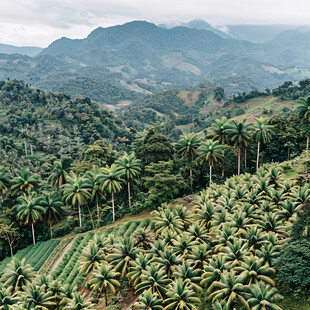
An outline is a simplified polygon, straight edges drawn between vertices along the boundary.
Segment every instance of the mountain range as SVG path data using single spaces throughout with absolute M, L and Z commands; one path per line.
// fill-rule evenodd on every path
M 131 102 L 141 96 L 170 88 L 190 86 L 215 79 L 218 87 L 223 83 L 230 94 L 255 88 L 262 89 L 275 87 L 287 80 L 297 81 L 310 76 L 310 31 L 289 29 L 281 33 L 269 42 L 259 43 L 236 39 L 230 35 L 210 25 L 209 29 L 197 29 L 198 21 L 186 26 L 179 26 L 169 29 L 144 21 L 135 21 L 126 24 L 105 28 L 98 27 L 83 39 L 70 39 L 64 37 L 55 41 L 33 57 L 16 54 L 0 54 L 0 79 L 17 78 L 41 88 L 65 92 L 74 95 L 80 94 L 91 98 L 101 103 L 113 105 Z M 247 85 L 247 89 L 243 89 L 243 85 Z

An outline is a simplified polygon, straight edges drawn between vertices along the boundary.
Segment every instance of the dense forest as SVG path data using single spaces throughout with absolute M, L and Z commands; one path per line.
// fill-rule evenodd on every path
M 202 131 L 176 134 L 174 142 L 165 135 L 165 128 L 157 124 L 142 129 L 131 124 L 129 130 L 120 118 L 87 98 L 72 99 L 66 94 L 48 92 L 33 88 L 21 81 L 0 82 L 0 244 L 1 250 L 0 275 L 0 309 L 107 309 L 132 296 L 131 309 L 261 309 L 282 309 L 281 300 L 295 296 L 305 301 L 309 290 L 310 269 L 309 262 L 310 189 L 308 184 L 310 117 L 309 81 L 300 82 L 299 86 L 284 84 L 276 89 L 262 93 L 241 94 L 230 99 L 229 104 L 224 103 L 224 93 L 218 88 L 212 88 L 211 97 L 222 102 L 224 109 L 267 94 L 294 100 L 295 109 L 285 116 L 256 117 L 253 122 L 220 116 Z M 155 102 L 162 109 L 179 109 L 177 113 L 182 114 L 182 105 L 160 105 L 163 99 Z M 201 106 L 194 106 L 185 112 L 192 113 Z M 173 99 L 179 98 L 174 91 L 168 91 Z

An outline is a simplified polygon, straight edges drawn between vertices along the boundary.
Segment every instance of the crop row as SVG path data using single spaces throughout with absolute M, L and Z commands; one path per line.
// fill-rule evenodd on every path
M 52 239 L 45 242 L 39 242 L 35 245 L 31 245 L 19 251 L 13 256 L 21 261 L 24 257 L 26 263 L 31 265 L 36 271 L 39 270 L 45 261 L 53 251 L 54 249 L 60 241 L 58 240 Z M 11 257 L 7 257 L 1 262 L 0 263 L 0 274 L 2 274 L 7 265 L 11 260 L 12 259 Z
M 72 288 L 75 287 L 80 288 L 85 278 L 86 274 L 80 274 L 78 269 L 80 265 L 80 257 L 83 250 L 94 237 L 94 232 L 89 232 L 84 236 L 80 235 L 76 237 L 73 243 L 68 251 L 64 256 L 61 262 L 57 267 L 52 273 L 52 278 L 62 281 L 62 283 L 66 283 L 70 284 Z M 111 228 L 104 229 L 102 232 L 98 232 L 97 235 L 102 235 L 107 236 L 111 233 L 113 233 L 118 237 L 130 237 L 133 233 L 139 229 L 147 228 L 150 223 L 150 219 L 145 219 L 141 221 L 130 221 L 118 226 Z

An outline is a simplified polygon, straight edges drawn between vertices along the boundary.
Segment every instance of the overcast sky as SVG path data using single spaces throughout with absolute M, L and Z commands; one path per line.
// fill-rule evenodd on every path
M 310 0 L 304 0 L 186 0 L 91 0 L 14 0 L 8 1 L 0 0 L 0 43 L 12 44 L 20 46 L 27 45 L 46 47 L 54 40 L 63 36 L 74 38 L 82 38 L 87 36 L 91 30 L 99 26 L 105 27 L 123 23 L 134 20 L 146 20 L 157 24 L 164 23 L 173 23 L 179 21 L 186 22 L 196 18 L 203 19 L 214 25 L 237 24 L 288 24 L 309 25 Z

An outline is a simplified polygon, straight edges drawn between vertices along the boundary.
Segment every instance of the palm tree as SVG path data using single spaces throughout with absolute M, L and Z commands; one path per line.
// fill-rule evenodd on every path
M 282 308 L 275 304 L 279 301 L 284 298 L 279 294 L 277 293 L 277 289 L 273 287 L 271 287 L 263 282 L 259 282 L 259 283 L 249 286 L 250 294 L 249 293 L 248 303 L 251 308 L 251 309 L 260 310 L 282 310 Z
M 208 140 L 203 142 L 202 142 L 200 147 L 198 149 L 198 154 L 200 154 L 199 158 L 201 161 L 201 163 L 206 162 L 208 162 L 210 169 L 210 186 L 212 182 L 212 168 L 215 163 L 220 162 L 224 159 L 223 156 L 224 146 L 219 144 L 219 141 L 216 141 Z
M 73 173 L 70 174 L 72 175 L 68 175 L 68 183 L 63 185 L 62 186 L 63 194 L 63 198 L 64 202 L 68 205 L 69 204 L 74 207 L 78 207 L 79 219 L 80 227 L 82 227 L 81 212 L 81 206 L 87 203 L 87 199 L 89 199 L 91 194 L 90 193 L 90 189 L 91 185 L 89 181 L 87 179 L 80 177 Z
M 26 264 L 25 262 L 25 258 L 24 257 L 21 261 L 14 257 L 4 270 L 2 277 L 2 281 L 5 287 L 12 287 L 13 291 L 14 292 L 23 291 L 26 286 L 32 282 L 35 278 L 35 273 L 33 268 L 30 264 Z
M 53 237 L 52 232 L 52 221 L 53 219 L 57 221 L 59 221 L 64 214 L 63 208 L 63 204 L 60 197 L 59 197 L 58 193 L 50 193 L 52 194 L 47 194 L 41 197 L 40 200 L 40 206 L 43 207 L 44 211 L 44 219 L 47 220 L 50 228 L 50 232 L 51 238 Z
M 91 300 L 86 298 L 86 295 L 81 295 L 80 293 L 76 292 L 74 292 L 71 299 L 66 299 L 67 302 L 65 308 L 64 306 L 63 310 L 90 310 L 94 309 L 94 305 Z
M 142 310 L 162 310 L 163 308 L 161 305 L 163 301 L 163 300 L 158 297 L 158 294 L 155 293 L 153 294 L 151 289 L 150 289 L 146 291 L 139 297 L 139 301 L 134 305 L 137 309 Z
M 19 302 L 19 298 L 18 298 L 16 293 L 12 294 L 10 291 L 10 288 L 6 288 L 2 285 L 4 284 L 0 284 L 0 309 L 7 310 L 13 309 L 12 308 L 12 306 L 17 304 Z
M 52 296 L 52 292 L 45 292 L 45 286 L 41 286 L 39 289 L 36 285 L 37 284 L 32 284 L 25 287 L 24 288 L 24 294 L 23 298 L 25 302 L 25 305 L 27 309 L 48 309 L 56 305 L 56 303 L 52 300 L 54 300 L 54 296 Z
M 165 295 L 167 291 L 166 287 L 171 281 L 167 276 L 165 271 L 163 268 L 159 269 L 158 269 L 156 265 L 152 264 L 148 266 L 145 268 L 147 269 L 142 271 L 142 281 L 136 287 L 136 294 L 140 294 L 145 291 L 149 289 L 151 290 L 153 294 L 157 293 L 162 299 Z
M 24 197 L 20 197 L 17 199 L 19 203 L 19 205 L 15 206 L 14 209 L 15 209 L 17 213 L 16 218 L 22 222 L 26 225 L 28 224 L 31 225 L 32 231 L 33 240 L 33 244 L 35 244 L 35 239 L 34 224 L 39 221 L 43 220 L 44 209 L 41 205 L 41 198 L 36 198 L 33 194 L 30 198 Z
M 89 171 L 86 174 L 86 178 L 90 181 L 91 201 L 92 201 L 96 204 L 97 208 L 97 226 L 99 226 L 100 222 L 100 214 L 99 205 L 105 197 L 104 198 L 102 184 L 102 179 L 101 170 L 99 169 L 96 169 Z
M 23 171 L 17 171 L 17 176 L 12 180 L 11 189 L 14 195 L 21 194 L 25 194 L 30 195 L 31 192 L 39 186 L 39 176 L 37 175 L 31 175 L 29 171 L 26 169 L 21 170 Z
M 92 278 L 89 282 L 89 283 L 94 291 L 99 291 L 98 297 L 98 301 L 100 299 L 103 291 L 104 291 L 105 297 L 105 303 L 106 307 L 108 305 L 107 292 L 110 291 L 115 294 L 115 288 L 121 286 L 121 285 L 117 279 L 116 278 L 120 276 L 120 273 L 114 271 L 112 265 L 109 265 L 105 263 L 101 263 L 97 270 L 96 268 L 93 273 Z
M 68 172 L 71 164 L 72 159 L 67 157 L 62 156 L 60 159 L 55 161 L 50 175 L 48 179 L 54 187 L 56 185 L 58 192 L 60 189 L 67 181 Z
M 238 148 L 238 175 L 240 175 L 241 156 L 241 152 L 242 148 L 246 148 L 248 145 L 251 137 L 250 136 L 249 132 L 251 129 L 251 124 L 246 124 L 246 119 L 245 119 L 241 122 L 237 122 L 239 121 L 233 120 L 229 126 L 228 124 L 226 131 L 227 132 L 229 141 L 231 142 L 234 147 L 234 148 Z
M 164 304 L 166 304 L 164 310 L 181 310 L 185 309 L 190 310 L 196 310 L 200 309 L 194 304 L 201 303 L 200 299 L 195 296 L 195 292 L 181 279 L 177 279 L 172 283 L 169 286 L 166 294 L 168 298 L 164 300 Z
M 103 168 L 102 173 L 102 187 L 104 191 L 105 189 L 111 194 L 112 198 L 113 221 L 114 223 L 115 219 L 115 215 L 114 198 L 114 194 L 115 194 L 120 191 L 122 187 L 121 184 L 122 182 L 121 177 L 122 173 L 118 170 L 116 165 L 112 164 L 111 167 Z
M 86 272 L 87 275 L 90 275 L 104 260 L 104 253 L 98 245 L 94 241 L 90 241 L 90 243 L 83 249 L 80 260 L 81 264 L 79 268 L 80 273 Z
M 216 119 L 215 123 L 212 127 L 212 132 L 207 136 L 209 136 L 215 141 L 219 141 L 220 144 L 224 146 L 224 145 L 228 143 L 228 141 L 227 126 L 228 126 L 230 122 L 226 117 L 222 117 L 221 119 Z M 224 163 L 223 161 L 222 170 L 222 175 L 224 178 Z M 225 147 L 223 150 L 223 159 L 225 159 L 225 155 L 224 157 L 225 151 Z
M 266 119 L 265 119 L 261 117 L 259 118 L 255 118 L 256 122 L 254 126 L 255 131 L 253 135 L 257 143 L 258 143 L 257 148 L 257 155 L 256 170 L 258 170 L 259 164 L 260 144 L 263 143 L 265 144 L 270 142 L 272 137 L 273 130 L 273 126 L 268 124 Z
M 179 150 L 181 154 L 182 158 L 187 158 L 190 164 L 190 184 L 192 190 L 193 188 L 192 167 L 192 163 L 195 158 L 197 155 L 197 150 L 200 144 L 200 140 L 197 134 L 193 133 L 189 133 L 191 134 L 181 136 L 178 142 Z
M 137 284 L 141 283 L 142 279 L 141 280 L 142 271 L 146 269 L 146 267 L 149 263 L 150 255 L 144 255 L 141 251 L 133 262 L 132 260 L 132 265 L 129 269 L 129 271 L 127 275 L 130 285 L 133 281 L 133 285 L 136 286 L 137 286 Z
M 211 285 L 207 291 L 207 295 L 209 295 L 209 299 L 213 303 L 218 300 L 225 300 L 229 309 L 237 308 L 242 305 L 245 309 L 250 310 L 249 304 L 245 298 L 246 291 L 246 287 L 247 286 L 243 285 L 245 281 L 241 277 L 236 275 L 233 271 L 229 272 L 225 271 L 221 276 L 221 281 L 214 281 Z
M 309 127 L 310 117 L 310 96 L 306 98 L 301 98 L 297 101 L 300 105 L 298 108 L 299 114 L 302 120 L 302 123 L 306 123 Z M 306 152 L 308 152 L 309 142 L 309 134 L 307 135 Z
M 124 238 L 126 239 L 120 239 L 119 243 L 118 243 L 112 251 L 106 258 L 106 260 L 114 265 L 117 272 L 121 272 L 123 279 L 127 275 L 130 264 L 135 260 L 137 253 L 138 255 L 138 251 L 135 247 L 135 242 L 129 238 Z
M 128 154 L 125 152 L 123 156 L 117 160 L 115 164 L 117 165 L 117 171 L 121 172 L 121 176 L 126 180 L 128 189 L 128 194 L 129 208 L 131 208 L 131 195 L 130 182 L 132 182 L 139 177 L 141 170 L 141 160 L 140 160 L 136 158 L 135 157 L 134 153 Z

